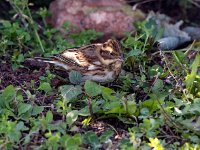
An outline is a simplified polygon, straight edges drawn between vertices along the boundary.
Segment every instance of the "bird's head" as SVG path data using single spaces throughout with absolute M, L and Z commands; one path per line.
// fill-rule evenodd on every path
M 109 40 L 104 43 L 103 42 L 102 48 L 102 52 L 104 52 L 108 53 L 108 55 L 112 58 L 118 58 L 122 60 L 124 59 L 123 56 L 123 54 L 122 49 L 120 44 L 117 40 L 111 39 L 109 39 Z

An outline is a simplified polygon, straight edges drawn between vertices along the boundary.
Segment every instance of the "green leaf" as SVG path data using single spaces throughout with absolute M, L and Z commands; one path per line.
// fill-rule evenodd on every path
M 19 62 L 24 62 L 24 55 L 23 54 L 19 54 L 17 60 L 17 62 L 21 63 Z
M 21 139 L 21 135 L 20 128 L 21 128 L 23 124 L 21 122 L 17 124 L 17 122 L 8 121 L 6 124 L 7 130 L 6 131 L 6 135 L 9 139 L 11 142 L 15 142 L 19 141 L 20 137 Z
M 23 145 L 24 144 L 28 144 L 30 142 L 31 138 L 30 139 L 30 134 L 27 134 L 25 137 Z
M 135 49 L 131 50 L 128 54 L 128 56 L 137 56 L 142 54 L 142 51 L 139 49 Z
M 82 93 L 82 87 L 78 85 L 77 86 L 71 85 L 65 85 L 60 87 L 59 86 L 60 93 L 61 91 L 61 96 L 62 96 L 64 100 L 69 101 L 75 98 L 78 98 L 76 97 Z
M 114 91 L 111 89 L 107 87 L 103 87 L 101 88 L 102 90 L 102 95 L 105 100 L 117 100 L 116 96 L 113 95 Z
M 32 105 L 31 104 L 21 103 L 18 105 L 18 116 L 20 116 L 20 115 L 25 113 L 31 109 L 32 107 Z
M 48 123 L 52 122 L 53 120 L 53 115 L 51 111 L 48 111 L 46 115 L 46 118 L 45 118 Z
M 147 100 L 143 102 L 142 101 L 141 107 L 144 108 L 148 109 L 150 112 L 149 111 L 150 114 L 156 110 L 159 109 L 159 104 L 156 100 L 152 99 L 148 99 L 150 100 Z
M 183 52 L 179 51 L 175 51 L 171 54 L 173 54 L 174 58 L 178 64 L 179 63 L 181 66 L 184 62 L 183 61 L 185 57 L 185 54 Z
M 191 136 L 189 137 L 192 142 L 195 143 L 199 143 L 200 141 L 199 137 L 195 135 L 193 136 Z
M 69 112 L 66 117 L 67 119 L 67 124 L 70 126 L 77 120 L 78 116 L 78 111 L 76 110 L 72 110 L 74 111 Z
M 104 106 L 104 113 L 107 114 L 125 114 L 126 112 L 126 111 L 121 102 L 119 101 L 111 101 L 110 103 L 106 103 Z
M 155 94 L 156 93 L 163 89 L 164 85 L 162 80 L 158 79 L 157 79 L 153 87 L 152 86 L 152 90 Z
M 129 142 L 131 141 L 128 139 L 123 138 L 123 139 L 119 141 L 119 146 L 121 150 L 136 150 L 133 148 L 133 144 Z
M 149 67 L 149 73 L 151 77 L 153 77 L 158 74 L 162 74 L 163 72 L 163 68 L 162 67 L 158 65 L 153 65 L 155 66 Z
M 81 72 L 79 72 L 72 70 L 69 74 L 69 79 L 71 83 L 76 84 L 80 84 L 82 81 L 82 77 L 80 73 Z
M 40 83 L 40 85 L 38 89 L 42 90 L 46 92 L 48 92 L 52 91 L 51 85 L 47 82 L 44 82 Z
M 81 148 L 79 147 L 82 143 L 82 138 L 80 134 L 76 134 L 73 136 L 65 134 L 66 135 L 62 136 L 61 141 L 60 139 L 61 145 L 65 148 L 63 149 L 72 150 L 78 150 Z
M 97 149 L 101 147 L 100 141 L 99 140 L 97 136 L 94 132 L 90 131 L 88 131 L 84 136 L 84 140 L 86 144 L 90 144 L 93 148 L 93 149 Z
M 10 22 L 5 20 L 2 20 L 2 23 L 5 28 L 10 28 L 12 26 Z
M 149 109 L 145 107 L 141 109 L 140 112 L 142 116 L 146 116 L 150 115 L 149 110 Z
M 53 149 L 57 150 L 59 147 L 60 134 L 61 133 L 57 132 L 54 134 L 50 133 L 52 132 L 50 131 L 44 135 L 48 138 L 47 139 L 45 142 L 46 142 L 46 146 L 48 146 L 45 148 L 50 149 L 51 149 L 55 150 Z
M 186 76 L 186 81 L 185 79 L 187 89 L 188 89 L 190 92 L 192 88 L 196 77 L 197 75 L 198 68 L 200 65 L 200 54 L 197 54 L 194 61 L 192 65 L 192 70 L 190 74 Z
M 16 91 L 14 87 L 12 86 L 14 85 L 10 85 L 8 86 L 4 89 L 4 90 L 2 94 L 0 94 L 0 108 L 6 108 L 10 109 L 10 102 L 13 101 L 16 95 Z
M 137 107 L 135 101 L 127 101 L 127 108 L 125 109 L 127 109 L 129 114 L 132 115 L 136 112 Z
M 189 112 L 194 114 L 198 114 L 196 115 L 200 114 L 200 104 L 199 103 L 195 103 L 191 105 L 189 109 Z
M 112 130 L 108 130 L 106 131 L 101 135 L 99 139 L 100 139 L 100 142 L 105 142 L 110 138 L 113 136 L 114 132 Z
M 82 116 L 90 116 L 89 107 L 87 106 L 79 110 L 79 115 Z
M 24 122 L 20 121 L 16 126 L 15 130 L 18 131 L 22 130 L 26 127 L 24 127 Z
M 44 107 L 42 106 L 33 106 L 31 114 L 34 116 L 40 114 L 44 109 Z
M 87 80 L 85 83 L 84 88 L 87 94 L 91 97 L 93 97 L 99 95 L 101 92 L 101 86 L 94 82 Z

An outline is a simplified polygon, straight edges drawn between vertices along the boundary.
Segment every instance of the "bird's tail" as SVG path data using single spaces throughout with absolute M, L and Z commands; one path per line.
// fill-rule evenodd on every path
M 36 60 L 36 61 L 49 63 L 53 64 L 57 63 L 57 59 L 54 57 L 50 57 L 46 58 L 42 57 L 35 57 L 31 60 Z
M 38 57 L 30 58 L 27 60 L 42 62 L 49 63 L 54 65 L 58 67 L 61 67 L 67 70 L 69 69 L 69 66 L 67 65 L 66 64 L 62 59 L 59 58 L 61 57 L 55 56 L 51 56 L 53 57 L 48 57 L 46 58 L 42 57 Z
M 46 57 L 48 58 L 41 57 L 27 58 L 28 61 L 35 61 L 48 63 L 56 65 L 59 64 L 57 63 L 61 61 L 57 59 L 59 58 L 52 56 L 54 57 Z

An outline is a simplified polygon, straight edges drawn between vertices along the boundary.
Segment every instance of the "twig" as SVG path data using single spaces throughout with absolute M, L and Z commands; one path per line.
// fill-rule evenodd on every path
M 178 86 L 179 84 L 179 82 L 178 81 L 172 72 L 169 66 L 167 58 L 165 56 L 162 51 L 160 51 L 160 55 L 164 58 L 165 63 L 171 76 L 173 77 L 177 84 Z M 183 89 L 181 85 L 180 87 L 183 92 Z
M 192 0 L 188 0 L 188 1 L 197 7 L 200 8 L 200 4 L 198 4 L 198 1 Z
M 32 16 L 30 12 L 30 10 L 27 4 L 26 6 L 28 13 L 30 20 L 29 18 L 29 23 L 30 23 L 33 29 L 38 42 L 43 52 L 45 52 L 44 48 L 42 44 L 41 40 L 36 28 L 34 26 L 34 22 Z
M 45 52 L 44 48 L 42 44 L 41 40 L 36 28 L 35 28 L 33 19 L 29 8 L 27 2 L 25 8 L 27 9 L 28 15 L 28 16 L 24 14 L 20 8 L 14 3 L 13 2 L 12 0 L 9 1 L 10 4 L 13 8 L 21 17 L 23 19 L 22 21 L 23 22 L 24 22 L 23 20 L 26 20 L 28 21 L 32 28 L 36 37 L 36 39 L 38 42 L 43 53 L 44 52 Z
M 180 137 L 176 136 L 169 135 L 166 135 L 162 136 L 158 136 L 158 138 L 171 138 L 182 139 Z
M 177 128 L 181 129 L 177 124 L 167 113 L 163 107 L 160 101 L 158 101 L 160 100 L 156 98 L 156 99 L 160 106 L 162 111 L 163 111 L 163 113 L 167 120 L 173 124 L 171 125 L 173 125 Z
M 105 124 L 107 125 L 118 135 L 119 135 L 118 131 L 111 125 L 107 123 Z
M 156 82 L 159 76 L 159 74 L 157 74 L 155 80 L 154 79 L 153 83 L 145 97 L 143 98 L 143 102 L 145 100 L 150 93 L 151 89 L 152 91 L 153 86 Z
M 92 118 L 93 118 L 93 112 L 92 105 L 92 101 L 90 97 L 88 99 L 89 111 Z

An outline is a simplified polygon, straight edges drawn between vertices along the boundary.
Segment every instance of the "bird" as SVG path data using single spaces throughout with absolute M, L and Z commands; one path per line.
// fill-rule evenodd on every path
M 43 62 L 55 65 L 55 66 L 60 67 L 67 71 L 68 72 L 72 71 L 72 70 L 80 72 L 82 76 L 82 81 L 90 80 L 93 81 L 100 83 L 108 83 L 114 81 L 118 76 L 121 71 L 122 65 L 124 60 L 123 58 L 123 54 L 122 49 L 120 43 L 116 40 L 112 39 L 108 39 L 106 42 L 87 45 L 79 48 L 73 48 L 67 49 L 62 52 L 59 54 L 49 57 L 46 58 L 42 57 L 35 57 L 34 60 Z

